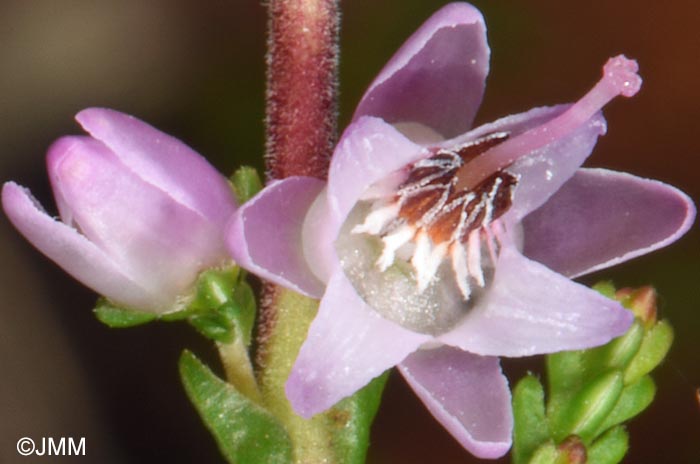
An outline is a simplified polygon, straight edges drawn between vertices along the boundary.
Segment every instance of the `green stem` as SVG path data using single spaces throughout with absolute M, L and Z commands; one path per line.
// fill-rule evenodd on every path
M 299 350 L 306 336 L 307 330 L 317 311 L 318 302 L 285 289 L 277 288 L 272 297 L 276 316 L 273 329 L 267 333 L 263 352 L 259 352 L 258 361 L 262 368 L 259 378 L 264 403 L 268 410 L 282 422 L 290 436 L 293 446 L 295 463 L 331 463 L 335 462 L 329 418 L 326 414 L 320 414 L 308 420 L 299 416 L 293 411 L 284 391 L 284 387 Z
M 237 389 L 241 393 L 253 401 L 258 404 L 262 404 L 262 397 L 254 373 L 247 348 L 244 343 L 241 337 L 236 337 L 232 343 L 216 343 L 224 369 L 227 381 Z

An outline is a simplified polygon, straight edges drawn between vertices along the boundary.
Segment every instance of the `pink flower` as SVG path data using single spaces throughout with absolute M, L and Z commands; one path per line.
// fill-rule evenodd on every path
M 26 189 L 12 182 L 5 183 L 2 190 L 3 208 L 14 225 L 33 245 L 83 283 L 117 304 L 134 309 L 162 313 L 176 310 L 189 293 L 200 271 L 229 261 L 223 238 L 223 226 L 236 207 L 232 192 L 226 180 L 203 158 L 181 142 L 132 117 L 111 110 L 94 108 L 81 111 L 76 118 L 91 136 L 67 136 L 56 141 L 49 150 L 47 157 L 48 171 L 62 222 L 48 215 Z
M 695 209 L 686 194 L 661 183 L 603 169 L 580 169 L 607 126 L 599 110 L 617 94 L 633 95 L 641 85 L 634 62 L 618 56 L 607 63 L 602 80 L 584 97 L 572 105 L 538 108 L 469 130 L 483 94 L 489 54 L 482 15 L 466 3 L 453 3 L 436 12 L 398 51 L 367 90 L 333 154 L 328 182 L 297 176 L 272 183 L 235 213 L 228 230 L 228 246 L 237 263 L 266 279 L 322 301 L 286 385 L 287 396 L 298 414 L 308 417 L 325 410 L 395 364 L 426 406 L 463 446 L 479 457 L 499 457 L 511 447 L 512 417 L 508 384 L 501 372 L 498 356 L 522 356 L 593 347 L 625 333 L 633 317 L 617 303 L 569 279 L 630 259 L 673 242 L 690 227 Z

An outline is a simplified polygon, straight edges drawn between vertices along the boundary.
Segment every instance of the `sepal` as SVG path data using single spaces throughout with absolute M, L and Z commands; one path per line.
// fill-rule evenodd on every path
M 103 297 L 98 300 L 93 311 L 98 320 L 110 328 L 126 328 L 145 324 L 154 320 L 158 319 L 158 315 L 150 312 L 144 312 L 123 308 L 113 304 L 107 299 Z
M 255 168 L 248 166 L 242 166 L 233 173 L 230 179 L 231 184 L 239 206 L 246 202 L 262 190 L 262 183 L 259 174 Z
M 221 270 L 212 269 L 201 274 L 198 282 L 196 296 L 186 310 L 188 321 L 203 335 L 215 341 L 222 343 L 231 343 L 239 336 L 246 347 L 250 345 L 256 310 L 255 298 L 252 290 L 245 280 L 245 273 L 235 266 Z
M 219 343 L 231 343 L 239 337 L 246 348 L 250 345 L 253 327 L 256 315 L 256 306 L 255 297 L 251 288 L 245 280 L 245 272 L 235 265 L 220 269 L 210 269 L 201 273 L 195 286 L 194 294 L 188 303 L 182 305 L 182 309 L 162 314 L 143 312 L 117 306 L 105 298 L 99 299 L 94 311 L 96 318 L 111 328 L 126 328 L 158 320 L 168 322 L 186 320 L 203 335 Z

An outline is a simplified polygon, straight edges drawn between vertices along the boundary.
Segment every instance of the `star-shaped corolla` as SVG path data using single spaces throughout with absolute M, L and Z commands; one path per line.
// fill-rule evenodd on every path
M 468 3 L 453 3 L 439 10 L 405 43 L 370 86 L 332 156 L 328 182 L 299 176 L 274 182 L 238 210 L 229 225 L 228 244 L 233 257 L 242 266 L 264 278 L 322 301 L 285 387 L 293 408 L 305 418 L 320 413 L 395 365 L 438 421 L 466 448 L 479 457 L 503 456 L 511 444 L 512 422 L 509 386 L 501 371 L 497 356 L 515 357 L 598 346 L 625 332 L 633 317 L 617 303 L 570 279 L 657 249 L 677 239 L 690 227 L 695 210 L 687 195 L 662 183 L 608 170 L 579 168 L 607 127 L 599 110 L 616 95 L 633 95 L 641 85 L 634 62 L 619 56 L 608 61 L 602 79 L 587 95 L 572 105 L 538 108 L 469 130 L 484 91 L 489 55 L 482 15 Z
M 75 118 L 91 136 L 69 136 L 61 138 L 52 145 L 47 156 L 48 171 L 61 220 L 50 217 L 27 190 L 13 182 L 5 183 L 2 190 L 2 205 L 9 219 L 32 244 L 81 282 L 119 305 L 132 309 L 160 313 L 177 310 L 191 292 L 199 272 L 231 261 L 224 246 L 223 227 L 237 207 L 229 183 L 205 159 L 181 142 L 132 117 L 112 110 L 92 108 L 80 112 Z

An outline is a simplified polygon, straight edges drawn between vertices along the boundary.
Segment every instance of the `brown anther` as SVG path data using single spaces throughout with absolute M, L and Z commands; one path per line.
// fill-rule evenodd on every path
M 433 156 L 417 163 L 410 171 L 406 180 L 399 187 L 395 200 L 401 205 L 398 216 L 407 223 L 423 230 L 428 233 L 432 241 L 435 245 L 453 240 L 465 241 L 471 231 L 475 230 L 498 218 L 510 208 L 513 188 L 517 182 L 517 178 L 506 172 L 498 172 L 486 179 L 471 191 L 455 190 L 455 174 L 464 163 L 507 138 L 508 134 L 503 132 L 486 135 L 482 138 L 451 150 L 438 149 Z
M 425 189 L 405 199 L 398 214 L 400 218 L 405 219 L 408 223 L 413 224 L 418 223 L 435 205 L 439 203 L 444 194 L 444 189 Z
M 506 132 L 499 132 L 490 134 L 474 143 L 466 145 L 455 150 L 465 164 L 473 159 L 480 154 L 506 140 L 510 135 Z

